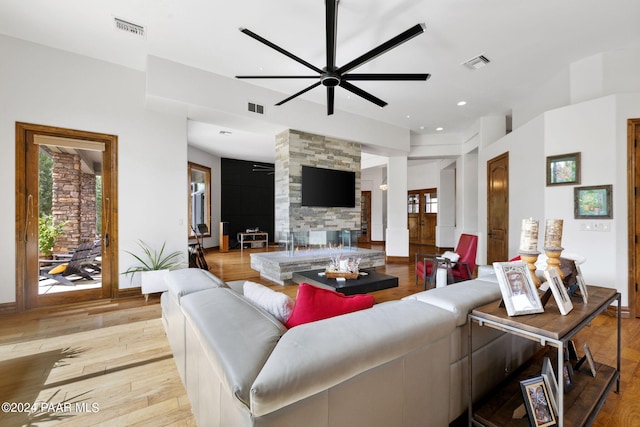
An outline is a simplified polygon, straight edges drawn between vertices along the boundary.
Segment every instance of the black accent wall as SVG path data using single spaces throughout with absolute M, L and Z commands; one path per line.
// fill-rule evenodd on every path
M 275 215 L 274 174 L 263 171 L 253 171 L 254 165 L 258 165 L 273 168 L 275 164 L 221 158 L 221 221 L 229 223 L 229 232 L 230 247 L 235 248 L 237 241 L 236 236 L 238 232 L 246 231 L 246 229 L 259 227 L 260 231 L 269 232 L 269 241 L 274 241 Z

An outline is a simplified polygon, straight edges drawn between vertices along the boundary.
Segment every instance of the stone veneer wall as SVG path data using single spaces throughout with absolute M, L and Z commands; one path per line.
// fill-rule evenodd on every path
M 95 176 L 83 173 L 81 169 L 81 162 L 79 156 L 65 153 L 53 153 L 53 185 L 52 212 L 55 224 L 67 221 L 62 233 L 57 239 L 53 249 L 53 253 L 67 253 L 77 247 L 80 242 L 93 241 L 96 237 L 96 201 Z
M 324 230 L 359 230 L 361 217 L 360 207 L 361 191 L 361 144 L 352 142 L 288 129 L 276 136 L 275 181 L 275 241 L 282 240 L 285 232 Z M 303 165 L 332 169 L 352 171 L 356 173 L 356 202 L 354 208 L 301 207 L 301 171 Z

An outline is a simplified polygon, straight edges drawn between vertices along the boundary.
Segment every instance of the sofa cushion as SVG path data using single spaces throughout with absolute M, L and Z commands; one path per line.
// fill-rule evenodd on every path
M 249 301 L 265 310 L 277 319 L 284 324 L 290 316 L 294 306 L 294 301 L 287 295 L 281 292 L 277 292 L 267 287 L 257 283 L 249 281 L 244 281 L 243 294 Z
M 286 331 L 283 325 L 265 311 L 253 305 L 241 295 L 228 288 L 213 288 L 186 295 L 182 298 L 182 308 L 189 326 L 193 329 L 212 368 L 232 395 L 248 406 L 251 385 L 255 379 L 280 338 Z
M 335 291 L 314 286 L 307 283 L 301 283 L 299 286 L 294 308 L 285 326 L 291 328 L 303 324 L 365 309 L 372 307 L 375 301 L 373 296 L 366 294 L 362 294 L 347 296 Z
M 494 282 L 477 279 L 456 283 L 447 286 L 417 293 L 404 298 L 406 300 L 416 300 L 440 307 L 454 314 L 457 326 L 464 325 L 467 321 L 467 315 L 475 308 L 497 300 L 501 297 L 501 292 L 498 284 Z
M 188 294 L 212 288 L 227 287 L 226 283 L 208 271 L 196 268 L 188 268 L 184 269 L 172 270 L 164 277 L 167 284 L 168 291 L 179 299 Z

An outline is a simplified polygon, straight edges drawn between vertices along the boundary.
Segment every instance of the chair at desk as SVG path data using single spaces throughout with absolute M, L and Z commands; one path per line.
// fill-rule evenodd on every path
M 478 239 L 477 235 L 462 234 L 453 253 L 435 254 L 431 254 L 417 253 L 415 258 L 416 270 L 416 286 L 418 283 L 418 279 L 422 277 L 423 283 L 423 288 L 427 290 L 427 279 L 432 288 L 435 282 L 438 268 L 446 269 L 448 278 L 447 283 L 458 282 L 471 279 L 476 266 L 477 241 Z

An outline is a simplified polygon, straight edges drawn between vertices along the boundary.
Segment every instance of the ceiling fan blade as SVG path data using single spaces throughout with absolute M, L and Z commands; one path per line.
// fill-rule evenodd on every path
M 388 74 L 375 74 L 377 73 L 368 74 L 350 74 L 342 75 L 342 80 L 357 81 L 425 81 L 430 78 L 430 74 L 417 74 L 412 73 Z
M 344 80 L 340 81 L 340 86 L 349 91 L 383 108 L 388 103 L 376 97 Z
M 279 106 L 299 96 L 316 87 L 322 84 L 318 81 L 310 86 L 283 100 L 274 105 Z
M 346 64 L 340 67 L 336 71 L 337 73 L 342 75 L 368 62 L 403 43 L 421 34 L 426 30 L 426 25 L 422 23 L 414 26 L 384 43 Z
M 335 70 L 336 52 L 337 26 L 337 6 L 338 0 L 325 0 L 326 6 L 326 63 L 327 71 L 332 72 Z
M 335 87 L 327 87 L 327 115 L 332 115 L 334 112 L 334 105 L 335 91 Z
M 240 31 L 247 35 L 281 53 L 287 56 L 297 62 L 307 67 L 320 74 L 324 71 L 320 69 L 282 48 L 258 35 L 249 30 L 245 28 L 240 28 Z
M 274 75 L 246 75 L 242 76 L 235 76 L 236 78 L 241 79 L 317 79 L 320 77 L 316 75 L 314 76 L 306 76 L 296 75 L 292 76 Z

